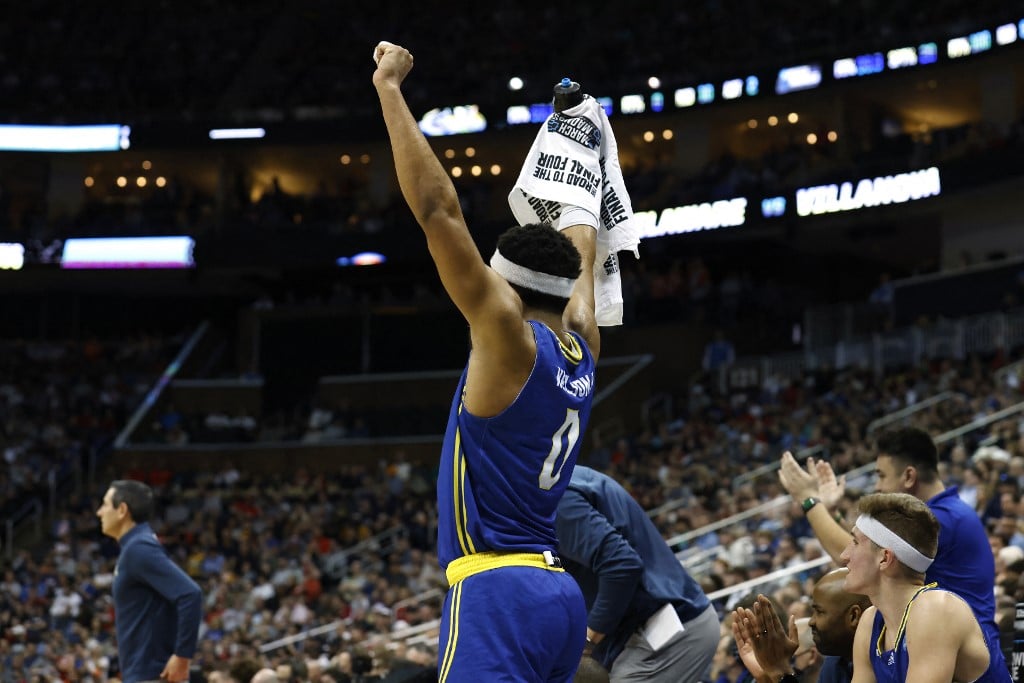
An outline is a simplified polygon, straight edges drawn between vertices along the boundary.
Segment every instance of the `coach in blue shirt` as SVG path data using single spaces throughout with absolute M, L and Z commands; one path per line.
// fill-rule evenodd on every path
M 123 683 L 137 683 L 162 679 L 170 683 L 189 680 L 189 664 L 196 650 L 201 614 L 201 591 L 197 584 L 169 558 L 148 523 L 154 507 L 152 490 L 140 481 L 118 480 L 110 485 L 97 512 L 103 533 L 117 540 L 121 547 L 113 584 L 117 643 Z
M 584 595 L 588 610 L 587 651 L 610 671 L 610 681 L 699 681 L 710 665 L 719 640 L 719 623 L 715 611 L 698 583 L 688 575 L 644 510 L 623 487 L 606 475 L 578 464 L 558 508 L 556 522 L 560 557 L 566 570 L 577 580 Z

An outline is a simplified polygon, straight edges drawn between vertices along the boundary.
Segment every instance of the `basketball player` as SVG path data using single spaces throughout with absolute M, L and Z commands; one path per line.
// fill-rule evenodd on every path
M 544 224 L 512 227 L 501 236 L 488 268 L 468 231 L 454 186 L 417 125 L 399 88 L 413 66 L 413 56 L 403 47 L 381 42 L 373 52 L 377 67 L 373 77 L 392 148 L 400 189 L 422 230 L 446 291 L 469 324 L 472 351 L 455 393 L 445 437 L 438 481 L 438 556 L 450 584 L 442 618 L 438 674 L 440 682 L 571 681 L 580 661 L 586 635 L 586 610 L 581 592 L 556 555 L 555 511 L 572 473 L 591 408 L 599 335 L 594 314 L 593 273 L 597 217 L 574 206 L 563 209 L 558 230 Z
M 976 512 L 959 498 L 956 486 L 946 487 L 939 475 L 937 448 L 927 431 L 910 427 L 890 430 L 879 436 L 876 443 L 877 492 L 910 494 L 925 502 L 940 524 L 938 549 L 927 571 L 925 582 L 935 582 L 942 588 L 957 593 L 970 605 L 990 644 L 994 644 L 992 655 L 995 664 L 1005 667 L 1005 660 L 998 646 L 1000 635 L 995 620 L 995 599 L 993 591 L 995 566 L 986 531 Z M 835 480 L 829 465 L 808 460 L 808 469 L 804 471 L 789 452 L 781 460 L 780 481 L 795 501 L 801 502 L 807 519 L 824 549 L 837 561 L 852 536 L 837 522 L 821 500 L 820 481 Z
M 991 683 L 1010 683 L 1009 672 L 1002 658 L 994 658 L 989 648 L 999 646 L 988 642 L 968 603 L 956 594 L 924 581 L 925 573 L 935 556 L 939 532 L 939 522 L 924 502 L 909 494 L 870 494 L 859 501 L 860 516 L 856 523 L 851 540 L 840 557 L 849 570 L 844 583 L 844 590 L 869 596 L 872 603 L 860 619 L 854 641 L 854 683 L 918 681 L 945 681 Z

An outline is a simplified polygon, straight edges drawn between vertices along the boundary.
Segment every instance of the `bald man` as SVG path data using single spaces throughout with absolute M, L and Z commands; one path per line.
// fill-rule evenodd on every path
M 816 648 L 825 658 L 817 678 L 818 683 L 849 683 L 853 676 L 853 649 L 854 639 L 861 616 L 871 604 L 867 596 L 845 592 L 843 585 L 849 570 L 842 568 L 829 572 L 817 582 L 813 591 L 809 625 Z M 733 633 L 748 668 L 758 681 L 775 683 L 784 675 L 794 676 L 795 672 L 790 663 L 790 656 L 796 649 L 795 623 L 791 623 L 788 638 L 768 600 L 760 598 L 752 610 L 737 610 L 733 622 Z M 777 628 L 768 628 L 761 622 L 767 618 L 775 621 Z M 756 666 L 748 660 L 747 652 L 756 655 Z
M 816 647 L 825 658 L 818 679 L 818 683 L 847 683 L 852 680 L 852 656 L 854 639 L 861 615 L 871 604 L 867 596 L 849 593 L 844 590 L 843 583 L 849 571 L 845 567 L 830 572 L 819 580 L 812 593 L 811 616 L 809 624 Z

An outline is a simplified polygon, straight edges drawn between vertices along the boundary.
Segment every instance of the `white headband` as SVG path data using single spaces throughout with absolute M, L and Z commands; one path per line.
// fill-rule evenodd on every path
M 566 278 L 532 270 L 516 264 L 508 260 L 496 249 L 490 260 L 490 267 L 511 284 L 518 285 L 537 292 L 567 299 L 571 297 L 575 279 Z
M 923 573 L 928 569 L 933 562 L 933 558 L 929 558 L 911 546 L 908 542 L 877 520 L 866 514 L 861 514 L 856 521 L 856 528 L 860 530 L 864 536 L 881 547 L 891 549 L 899 561 L 915 571 Z

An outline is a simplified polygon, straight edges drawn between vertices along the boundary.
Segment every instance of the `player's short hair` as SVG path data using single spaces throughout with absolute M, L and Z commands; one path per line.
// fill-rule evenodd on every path
M 523 268 L 558 277 L 576 279 L 581 275 L 581 256 L 570 239 L 547 223 L 533 223 L 509 228 L 498 239 L 497 248 L 505 259 Z M 568 303 L 568 298 L 538 292 L 519 285 L 512 284 L 513 288 L 527 306 L 561 314 Z
M 922 483 L 929 484 L 934 482 L 938 475 L 938 452 L 933 440 L 928 433 L 918 428 L 911 427 L 890 430 L 883 432 L 876 441 L 876 450 L 878 455 L 888 456 L 906 466 L 912 466 L 918 471 L 918 478 Z
M 122 503 L 126 504 L 132 519 L 135 523 L 142 523 L 147 522 L 151 519 L 154 509 L 154 495 L 152 490 L 148 485 L 136 480 L 114 480 L 110 486 L 114 491 L 112 501 L 114 508 L 118 507 Z

